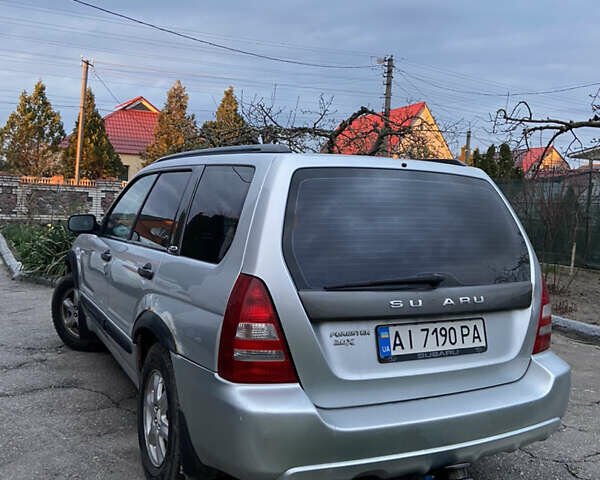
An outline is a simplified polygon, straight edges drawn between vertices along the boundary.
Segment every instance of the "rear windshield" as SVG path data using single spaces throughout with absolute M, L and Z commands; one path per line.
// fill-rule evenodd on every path
M 480 179 L 448 174 L 390 169 L 344 168 L 309 168 L 299 170 L 293 175 L 286 211 L 283 242 L 285 259 L 298 289 L 321 289 L 328 286 L 377 281 L 427 274 L 441 274 L 445 280 L 438 286 L 472 286 L 524 281 L 530 280 L 529 258 L 525 242 L 514 220 L 500 197 L 489 183 Z

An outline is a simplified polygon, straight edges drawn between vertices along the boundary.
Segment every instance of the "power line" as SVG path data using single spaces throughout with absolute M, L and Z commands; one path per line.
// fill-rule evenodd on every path
M 486 92 L 482 91 L 456 89 L 438 84 L 419 76 L 403 71 L 402 73 L 416 79 L 435 87 L 445 90 L 463 94 L 496 97 L 506 97 L 507 93 Z M 600 86 L 600 82 L 592 82 L 584 84 L 562 87 L 555 88 L 543 91 L 527 91 L 510 93 L 511 96 L 540 95 L 558 93 L 596 86 Z
M 114 94 L 108 86 L 104 81 L 99 75 L 96 70 L 96 68 L 91 69 L 98 80 L 99 80 L 108 92 L 117 103 L 118 104 L 122 103 L 121 102 Z
M 573 87 L 572 86 L 564 87 L 556 89 L 555 90 L 559 90 L 561 91 L 566 90 L 570 90 L 574 88 L 584 88 L 582 87 L 590 84 L 586 84 L 584 85 L 577 85 Z M 550 92 L 554 90 L 548 90 L 549 91 L 533 92 L 520 92 L 513 94 L 516 95 L 526 93 L 536 93 L 540 94 L 547 95 L 547 92 Z M 507 94 L 503 93 L 495 93 L 495 92 L 491 94 L 499 98 L 502 98 Z M 451 90 L 458 92 L 459 95 L 464 95 L 467 91 L 456 89 L 456 88 Z M 572 102 L 567 102 L 566 105 L 570 111 L 572 110 L 574 102 L 570 101 Z M 562 99 L 561 99 L 556 98 L 552 99 L 552 103 L 554 103 L 558 102 L 562 103 Z M 424 81 L 428 81 L 428 78 L 418 77 L 415 75 L 419 80 Z M 443 87 L 439 83 L 435 85 L 438 89 Z M 444 87 L 447 91 L 452 87 Z M 454 75 L 458 76 L 460 74 L 456 73 L 452 75 Z M 436 70 L 440 71 L 444 70 L 438 69 Z M 407 90 L 403 88 L 404 92 L 405 91 Z M 482 92 L 485 93 L 491 93 L 489 92 Z M 366 81 L 361 79 L 360 81 Z M 540 102 L 539 105 L 543 105 Z M 459 93 L 461 92 L 466 92 L 464 93 Z M 431 101 L 429 102 L 433 104 Z M 463 76 L 467 77 L 466 75 Z M 359 81 L 358 78 L 357 81 Z M 432 83 L 431 80 L 430 83 Z M 445 86 L 445 81 L 444 84 Z
M 7 110 L 11 110 L 11 106 L 16 107 L 18 104 L 18 102 L 12 101 L 0 101 L 0 105 L 7 105 L 8 107 L 1 108 L 6 111 Z M 72 105 L 58 104 L 52 103 L 52 107 L 55 108 L 79 109 L 79 105 Z M 111 112 L 115 110 L 111 108 L 99 108 L 97 105 L 96 108 L 99 112 Z
M 247 43 L 253 43 L 258 45 L 262 45 L 296 49 L 308 51 L 321 52 L 354 57 L 358 55 L 372 57 L 377 57 L 376 53 L 363 51 L 319 47 L 312 45 L 305 45 L 282 42 L 269 41 L 250 37 L 234 36 L 215 33 L 183 29 L 183 32 L 229 40 L 239 41 Z M 8 4 L 12 8 L 19 9 L 36 10 L 48 13 L 52 15 L 57 15 L 66 14 L 71 17 L 75 17 L 99 20 L 106 23 L 116 25 L 123 25 L 123 22 L 118 20 L 100 19 L 96 16 L 77 13 L 69 9 L 60 9 L 53 5 L 53 9 L 36 6 L 35 4 L 20 1 L 0 0 L 0 3 Z
M 108 62 L 96 62 L 106 66 L 103 71 L 119 76 L 125 76 L 129 79 L 131 74 L 135 75 L 137 74 L 157 78 L 165 78 L 159 75 L 181 76 L 189 82 L 192 79 L 200 79 L 208 82 L 212 80 L 221 80 L 241 82 L 247 85 L 272 85 L 271 81 L 263 81 L 241 77 L 214 75 L 203 74 L 154 68 L 134 65 L 126 65 Z M 286 88 L 292 88 L 312 90 L 322 92 L 333 92 L 336 96 L 353 95 L 359 95 L 365 97 L 376 97 L 380 96 L 370 91 L 363 91 L 351 89 L 341 89 L 336 87 L 332 87 L 282 82 L 278 82 L 277 85 Z
M 446 86 L 447 82 L 447 78 L 444 79 L 443 83 L 436 83 L 427 78 L 411 74 L 403 70 L 398 70 L 405 80 L 414 87 L 416 87 L 409 79 L 408 75 L 420 82 L 423 86 L 427 85 L 429 86 L 434 85 L 437 90 L 442 90 L 449 93 L 444 93 L 444 103 L 449 103 L 456 102 L 456 107 L 452 107 L 453 109 L 466 110 L 464 106 L 467 102 L 472 103 L 471 99 L 466 100 L 470 95 L 472 98 L 472 91 Z M 549 96 L 545 93 L 539 92 L 542 99 L 535 102 L 537 106 L 559 111 L 570 112 L 577 108 L 574 101 L 568 102 L 563 102 L 563 99 Z M 498 94 L 480 97 L 478 98 L 485 98 L 496 101 L 506 96 L 506 93 Z M 438 93 L 428 90 L 428 95 L 421 93 L 428 98 L 434 98 Z M 498 110 L 499 105 L 492 106 L 488 104 L 489 110 L 494 111 Z M 484 106 L 478 101 L 478 105 L 483 108 Z M 489 93 L 478 90 L 476 91 L 480 93 Z M 428 100 L 428 103 L 434 104 L 433 101 Z M 510 95 L 516 97 L 516 93 Z
M 516 96 L 527 95 L 541 95 L 557 93 L 576 90 L 578 89 L 587 88 L 593 86 L 599 86 L 600 82 L 592 82 L 573 86 L 569 86 L 561 88 L 557 88 L 550 90 L 542 91 L 526 92 L 522 92 L 512 93 L 510 94 Z
M 186 49 L 194 49 L 194 45 L 190 46 L 190 42 L 154 42 L 136 37 L 104 33 L 100 36 L 104 39 L 108 37 L 127 39 L 128 45 L 139 44 L 145 50 L 134 52 L 129 48 L 130 55 L 134 55 L 136 59 L 145 58 L 151 59 L 154 64 L 159 60 L 164 60 L 164 63 L 175 62 L 184 63 L 188 66 L 198 65 L 205 69 L 209 64 L 222 70 L 229 65 L 220 62 L 209 61 L 203 58 L 201 64 L 197 57 L 188 56 L 182 57 L 178 55 L 159 55 L 156 48 L 150 45 L 157 45 L 161 47 L 175 46 L 178 53 Z M 37 45 L 44 44 L 50 46 L 64 47 L 79 52 L 83 50 L 93 50 L 97 55 L 101 52 L 109 54 L 123 54 L 122 50 L 107 48 L 104 43 L 100 49 L 97 42 L 93 42 L 89 45 L 81 44 L 75 49 L 73 43 L 53 41 L 43 38 L 4 33 L 0 31 L 0 36 L 32 41 Z M 267 68 L 255 63 L 251 65 L 244 65 L 244 71 L 258 71 L 263 76 L 271 73 L 275 75 L 290 72 L 283 69 Z M 349 76 L 349 71 L 344 71 L 344 76 L 327 74 L 326 79 L 355 80 L 359 82 L 366 82 L 370 80 L 362 76 Z M 43 58 L 49 57 L 44 53 L 37 53 L 31 50 L 25 51 L 18 51 L 14 49 L 0 49 L 12 53 L 20 53 L 27 56 L 35 56 Z M 322 74 L 316 71 L 304 70 L 294 73 L 297 78 L 306 76 L 313 77 L 318 75 L 322 78 Z M 363 75 L 368 70 L 354 71 Z M 86 38 L 94 35 L 94 33 L 89 33 Z M 72 58 L 71 54 L 63 58 Z M 18 56 L 12 56 L 16 59 L 21 60 Z M 231 52 L 227 55 L 236 55 Z M 47 27 L 45 31 L 53 27 Z M 47 63 L 52 64 L 49 60 Z
M 448 76 L 453 76 L 462 79 L 467 79 L 467 80 L 475 83 L 491 85 L 497 88 L 501 88 L 505 93 L 500 93 L 499 96 L 506 96 L 506 94 L 511 88 L 516 88 L 515 85 L 511 85 L 482 77 L 470 75 L 464 73 L 423 63 L 413 62 L 403 59 L 403 63 L 415 66 L 417 68 L 432 70 L 437 73 L 440 73 L 444 75 L 444 81 L 448 81 Z M 544 95 L 550 92 L 536 92 L 536 94 Z M 526 94 L 528 92 L 521 92 L 522 94 Z M 461 85 L 465 82 L 461 80 Z M 511 95 L 516 95 L 516 93 L 511 93 Z M 578 88 L 584 88 L 582 86 Z M 561 87 L 557 87 L 559 90 Z
M 219 78 L 231 82 L 231 81 L 240 82 L 242 87 L 253 85 L 259 86 L 266 85 L 273 85 L 268 81 L 260 81 L 243 77 L 220 76 L 214 75 L 207 75 L 189 72 L 163 70 L 131 65 L 115 64 L 108 62 L 96 62 L 108 66 L 103 69 L 104 72 L 111 72 L 112 75 L 133 79 L 136 74 L 135 70 L 140 72 L 138 76 L 152 77 L 165 80 L 165 76 L 160 76 L 159 74 L 174 76 L 183 76 L 187 82 L 191 82 L 196 81 L 196 85 L 220 85 Z M 330 92 L 338 97 L 345 97 L 358 95 L 362 97 L 378 97 L 379 95 L 369 91 L 363 91 L 351 89 L 342 89 L 333 87 L 314 85 L 290 83 L 283 83 L 278 83 L 281 87 L 288 88 L 304 89 L 321 92 Z M 26 73 L 28 74 L 32 72 L 24 70 L 4 68 L 0 74 L 7 72 Z M 44 76 L 78 78 L 67 74 L 61 74 L 46 72 Z M 112 82 L 113 84 L 131 86 L 139 86 L 139 83 Z M 157 89 L 162 89 L 165 87 L 147 84 L 144 88 Z M 56 61 L 52 62 L 48 61 L 47 64 L 56 65 Z M 196 79 L 200 79 L 204 82 L 199 84 Z M 111 68 L 112 64 L 118 68 Z M 34 63 L 40 63 L 36 59 Z
M 407 83 L 418 92 L 421 96 L 423 101 L 425 101 L 430 105 L 437 107 L 446 112 L 450 115 L 455 115 L 457 108 L 450 106 L 431 100 L 431 95 L 427 95 L 406 76 L 401 70 L 397 70 Z M 469 113 L 474 113 L 474 111 L 467 109 L 461 106 L 460 110 Z M 401 84 L 395 83 L 397 85 Z
M 72 0 L 76 3 L 87 6 L 111 15 L 115 16 L 143 25 L 193 41 L 214 47 L 241 54 L 258 58 L 290 64 L 323 68 L 355 69 L 366 68 L 372 68 L 372 65 L 361 66 L 333 65 L 306 62 L 270 56 L 235 48 L 209 41 L 200 39 L 196 37 L 150 23 L 122 14 L 79 0 Z
M 517 91 L 524 88 L 480 77 L 467 74 L 416 62 L 411 62 L 403 58 L 403 63 L 414 66 L 416 68 L 424 70 L 432 70 L 436 74 L 440 74 L 444 77 L 438 80 L 434 78 L 428 77 L 429 73 L 421 75 L 420 80 L 435 80 L 438 82 L 436 88 L 448 85 L 454 86 L 456 91 L 460 89 L 464 90 L 467 83 L 483 84 L 487 86 L 491 85 L 496 92 L 484 91 L 497 95 L 497 98 L 509 97 L 512 95 L 532 93 L 534 92 Z M 543 98 L 543 101 L 537 100 L 536 105 L 548 108 L 559 108 L 566 111 L 572 112 L 581 99 L 569 99 L 565 97 L 560 97 L 547 93 L 556 90 L 562 90 L 566 88 L 574 90 L 572 86 L 563 87 L 561 86 L 545 91 L 535 92 L 535 94 Z M 454 77 L 458 79 L 459 85 L 452 85 L 449 77 Z M 567 108 L 556 107 L 560 104 Z M 575 87 L 584 88 L 580 84 Z M 481 92 L 481 88 L 474 89 Z M 503 93 L 496 93 L 498 89 Z M 458 93 L 458 95 L 464 95 L 464 93 Z

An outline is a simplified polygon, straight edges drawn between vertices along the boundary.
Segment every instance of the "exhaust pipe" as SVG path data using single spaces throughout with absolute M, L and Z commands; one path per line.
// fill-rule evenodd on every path
M 459 464 L 445 467 L 444 471 L 447 480 L 473 480 L 469 472 L 470 463 Z

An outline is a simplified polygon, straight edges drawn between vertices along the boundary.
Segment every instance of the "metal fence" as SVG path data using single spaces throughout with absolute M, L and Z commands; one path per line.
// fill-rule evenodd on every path
M 600 269 L 600 173 L 597 169 L 581 172 L 572 172 L 565 175 L 531 179 L 503 181 L 497 183 L 517 213 L 532 243 L 541 262 L 568 265 L 573 261 L 576 266 Z

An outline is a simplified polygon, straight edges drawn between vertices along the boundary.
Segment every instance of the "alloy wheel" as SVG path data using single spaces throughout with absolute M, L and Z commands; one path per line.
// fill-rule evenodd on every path
M 61 310 L 62 321 L 67 331 L 72 335 L 76 337 L 80 337 L 79 330 L 78 315 L 79 317 L 78 307 L 75 302 L 75 290 L 72 288 L 66 291 L 62 299 Z
M 143 420 L 145 442 L 149 458 L 154 467 L 160 467 L 164 460 L 167 452 L 169 430 L 168 409 L 167 392 L 164 380 L 161 374 L 158 370 L 153 370 L 148 377 L 144 391 Z

